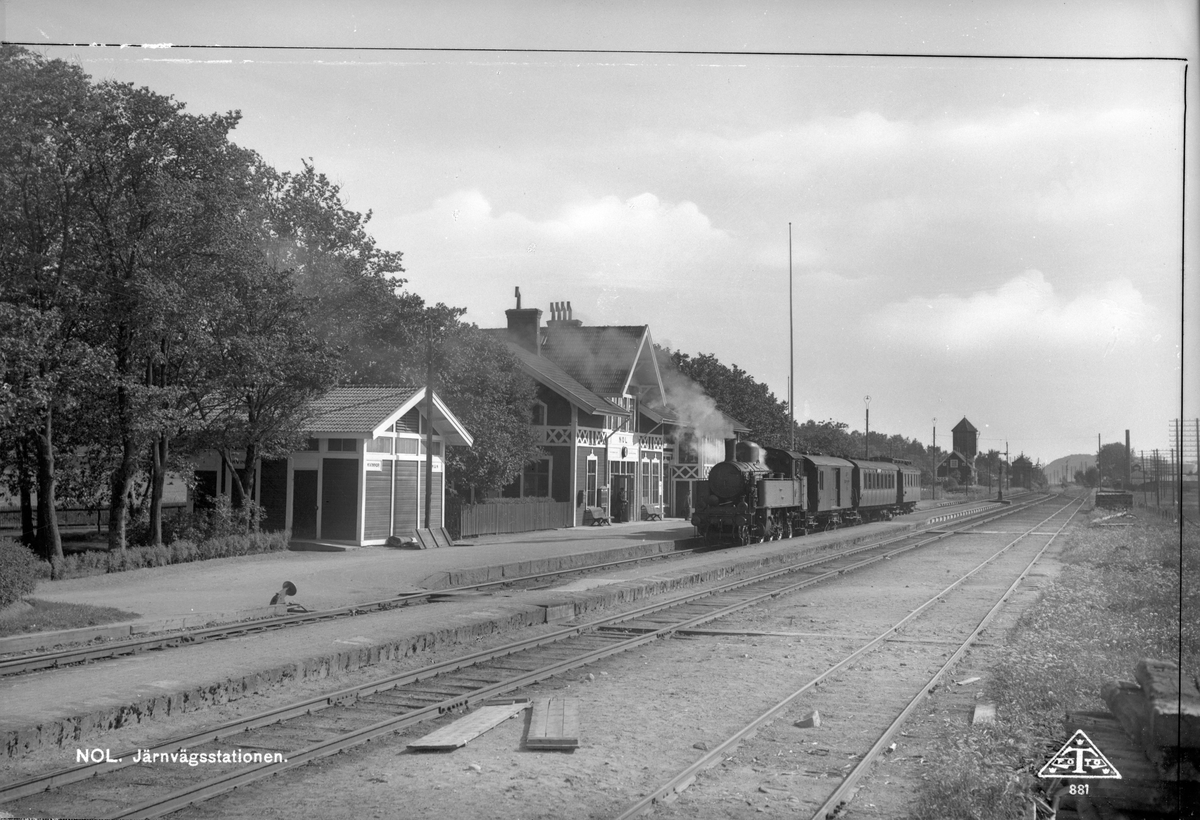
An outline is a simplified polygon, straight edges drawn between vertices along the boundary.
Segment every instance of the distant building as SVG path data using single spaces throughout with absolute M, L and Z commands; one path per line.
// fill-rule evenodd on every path
M 978 453 L 978 431 L 965 416 L 952 430 L 952 447 L 973 463 L 975 457 Z
M 951 476 L 961 485 L 969 485 L 974 483 L 975 475 L 973 466 L 978 450 L 978 430 L 964 417 L 952 430 L 952 451 L 942 459 L 938 466 L 936 475 L 940 480 Z

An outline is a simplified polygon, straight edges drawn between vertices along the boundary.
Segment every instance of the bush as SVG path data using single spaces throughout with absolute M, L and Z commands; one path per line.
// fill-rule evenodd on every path
M 286 531 L 229 534 L 197 541 L 180 539 L 167 546 L 129 548 L 122 552 L 89 551 L 65 556 L 62 577 L 79 577 L 197 561 L 287 550 L 290 536 Z
M 30 549 L 20 543 L 7 539 L 0 539 L 0 608 L 6 607 L 34 591 L 41 571 L 39 565 L 41 563 Z
M 215 499 L 212 509 L 194 511 L 190 519 L 178 529 L 181 536 L 194 540 L 219 539 L 230 536 L 242 536 L 259 526 L 266 512 L 257 502 L 247 500 L 241 507 L 233 508 L 228 497 L 223 496 Z

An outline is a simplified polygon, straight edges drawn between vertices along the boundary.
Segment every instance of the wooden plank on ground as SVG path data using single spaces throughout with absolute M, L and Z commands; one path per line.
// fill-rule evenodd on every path
M 444 527 L 440 527 L 432 530 L 435 542 L 440 547 L 448 547 L 452 546 L 452 540 Z
M 504 721 L 525 710 L 529 703 L 515 703 L 481 707 L 468 715 L 407 745 L 409 749 L 425 751 L 445 751 L 460 747 Z
M 530 725 L 525 746 L 532 749 L 573 749 L 579 746 L 578 698 L 550 698 L 533 701 Z
M 422 549 L 429 549 L 436 548 L 438 545 L 433 535 L 429 529 L 425 528 L 418 528 L 415 532 Z

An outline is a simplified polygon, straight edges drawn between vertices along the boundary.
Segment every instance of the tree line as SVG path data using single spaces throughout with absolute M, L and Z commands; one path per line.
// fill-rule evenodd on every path
M 94 82 L 76 66 L 12 46 L 0 46 L 0 441 L 8 490 L 21 499 L 23 536 L 47 560 L 63 558 L 55 506 L 62 497 L 109 509 L 109 549 L 125 549 L 133 508 L 148 516 L 149 542 L 162 543 L 162 494 L 168 472 L 190 475 L 190 458 L 214 450 L 234 472 L 234 503 L 253 499 L 257 459 L 282 456 L 298 443 L 306 403 L 335 384 L 424 384 L 428 355 L 435 356 L 440 390 L 482 446 L 448 454 L 449 466 L 461 480 L 486 486 L 508 483 L 537 451 L 527 419 L 535 389 L 508 353 L 462 319 L 464 309 L 426 303 L 404 287 L 401 253 L 380 248 L 366 230 L 371 217 L 345 207 L 338 187 L 306 160 L 298 172 L 279 171 L 231 139 L 239 113 L 193 115 L 176 99 L 122 82 Z
M 870 455 L 909 460 L 928 475 L 931 453 L 921 442 L 898 435 L 871 431 L 868 442 L 863 432 L 850 429 L 848 424 L 831 419 L 823 421 L 810 420 L 798 421 L 790 418 L 787 402 L 776 397 L 766 385 L 759 383 L 737 365 L 731 367 L 723 364 L 712 354 L 693 355 L 660 348 L 658 352 L 660 368 L 676 371 L 700 385 L 721 411 L 750 427 L 749 439 L 769 447 L 790 448 L 794 442 L 795 450 L 828 455 L 860 457 L 869 449 Z

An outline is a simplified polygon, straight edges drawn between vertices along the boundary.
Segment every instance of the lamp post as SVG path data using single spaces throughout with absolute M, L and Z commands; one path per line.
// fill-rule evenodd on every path
M 937 480 L 937 468 L 936 429 L 937 417 L 932 418 L 933 426 L 932 466 L 933 499 L 936 500 Z
M 872 398 L 868 395 L 864 396 L 864 401 L 866 408 L 866 414 L 865 421 L 866 433 L 864 437 L 864 458 L 869 460 L 869 405 Z

